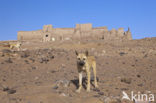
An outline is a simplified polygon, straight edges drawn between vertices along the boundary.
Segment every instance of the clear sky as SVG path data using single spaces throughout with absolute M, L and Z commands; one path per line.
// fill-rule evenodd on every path
M 0 0 L 0 40 L 16 40 L 17 38 L 17 32 L 20 31 L 28 31 L 42 29 L 42 26 L 46 24 L 52 24 L 54 28 L 69 27 L 75 27 L 76 22 L 77 23 L 92 23 L 94 27 L 105 26 L 107 26 L 109 30 L 113 28 L 117 29 L 120 27 L 124 27 L 125 31 L 129 27 L 130 27 L 132 34 L 133 39 L 137 39 L 147 37 L 156 37 L 156 0 Z

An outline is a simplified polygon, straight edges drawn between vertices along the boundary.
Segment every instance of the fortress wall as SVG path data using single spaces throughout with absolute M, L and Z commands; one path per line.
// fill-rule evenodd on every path
M 96 38 L 100 39 L 104 37 L 104 35 L 108 35 L 108 31 L 107 28 L 95 28 L 93 29 L 92 30 L 92 35 L 95 39 Z
M 71 37 L 73 38 L 71 39 L 80 39 L 81 37 L 81 33 L 79 29 L 75 29 L 74 33 Z
M 75 28 L 78 29 L 80 29 L 80 24 L 76 24 Z
M 121 37 L 124 36 L 124 28 L 119 28 L 117 31 L 117 36 Z
M 116 29 L 113 28 L 110 32 L 112 34 L 116 34 L 117 33 Z
M 105 33 L 103 34 L 104 40 L 110 40 L 111 38 L 110 32 Z
M 42 34 L 42 38 L 43 42 L 47 42 L 52 40 L 52 37 L 50 32 L 46 32 Z
M 97 27 L 92 29 L 97 29 L 97 30 L 101 29 L 105 31 L 108 31 L 108 28 L 105 26 L 101 27 Z
M 23 40 L 23 33 L 19 31 L 17 34 L 17 40 Z
M 44 25 L 42 30 L 32 31 L 19 31 L 18 34 L 18 40 L 32 40 L 37 41 L 35 40 L 42 41 L 40 40 L 49 41 L 53 38 L 55 38 L 57 40 L 64 40 L 65 38 L 80 39 L 80 40 L 84 38 L 89 39 L 99 39 L 110 40 L 123 39 L 128 40 L 132 40 L 132 36 L 129 28 L 127 32 L 124 32 L 124 29 L 122 28 L 117 29 L 119 30 L 113 29 L 109 31 L 108 30 L 106 26 L 102 27 L 100 27 L 92 28 L 92 24 L 76 24 L 76 27 L 74 28 L 53 28 L 52 25 Z M 49 36 L 46 36 L 47 35 Z
M 92 35 L 92 33 L 90 32 L 83 32 L 79 35 L 83 38 L 86 37 L 91 37 Z
M 104 33 L 104 30 L 102 29 L 93 29 L 92 32 L 92 36 L 95 38 L 101 38 Z
M 95 34 L 101 33 L 108 32 L 108 30 L 104 29 L 92 29 L 92 33 Z
M 75 28 L 80 30 L 82 32 L 87 32 L 92 30 L 92 24 L 88 23 L 89 24 L 76 24 L 76 27 Z
M 53 33 L 57 35 L 57 34 L 61 34 L 68 35 L 73 34 L 75 30 L 74 28 L 54 28 L 52 32 Z
M 128 40 L 132 40 L 132 36 L 130 31 L 127 31 L 124 36 L 125 38 L 124 39 Z
M 53 27 L 51 26 L 53 25 L 44 25 L 43 28 L 43 32 L 51 32 Z
M 117 30 L 113 28 L 110 32 L 110 38 L 112 39 L 116 39 L 117 35 Z
M 18 40 L 38 40 L 42 39 L 42 32 L 40 31 L 19 31 L 18 34 Z

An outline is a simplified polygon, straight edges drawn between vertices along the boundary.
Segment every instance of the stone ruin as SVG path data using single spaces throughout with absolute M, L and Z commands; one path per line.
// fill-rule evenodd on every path
M 88 23 L 90 24 L 76 24 L 76 27 L 74 28 L 53 28 L 53 26 L 51 25 L 45 25 L 44 24 L 43 29 L 34 31 L 19 31 L 18 33 L 18 37 L 17 37 L 19 41 L 41 41 L 45 42 L 54 41 L 71 40 L 98 40 L 102 39 L 106 41 L 115 40 L 132 40 L 132 38 L 131 33 L 129 28 L 128 27 L 128 31 L 124 31 L 124 29 L 122 28 L 117 29 L 119 30 L 113 29 L 109 31 L 106 26 L 102 27 L 98 27 L 94 28 L 93 29 L 92 24 Z

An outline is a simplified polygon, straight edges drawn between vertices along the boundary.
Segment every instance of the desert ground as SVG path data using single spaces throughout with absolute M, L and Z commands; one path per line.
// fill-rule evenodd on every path
M 47 43 L 39 42 L 22 42 L 22 50 L 17 52 L 16 47 L 14 50 L 10 50 L 6 45 L 10 42 L 17 42 L 15 41 L 0 41 L 0 103 L 121 103 L 125 103 L 129 101 L 122 101 L 123 91 L 125 91 L 129 96 L 132 90 L 137 94 L 139 93 L 142 94 L 154 94 L 156 97 L 156 38 L 145 38 L 145 39 L 125 41 L 110 41 L 108 42 L 103 40 L 93 41 L 65 41 L 45 42 Z M 76 63 L 76 59 L 75 50 L 82 52 L 88 50 L 90 55 L 95 56 L 97 64 L 97 76 L 99 88 L 95 90 L 94 85 L 91 85 L 91 89 L 90 93 L 86 92 L 86 77 L 84 72 L 83 84 L 83 88 L 79 94 L 75 92 L 78 86 L 78 73 Z

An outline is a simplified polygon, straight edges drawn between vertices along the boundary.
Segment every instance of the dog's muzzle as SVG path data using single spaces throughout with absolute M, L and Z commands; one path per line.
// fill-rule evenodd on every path
M 83 61 L 81 61 L 77 63 L 81 66 L 84 66 L 85 62 Z

